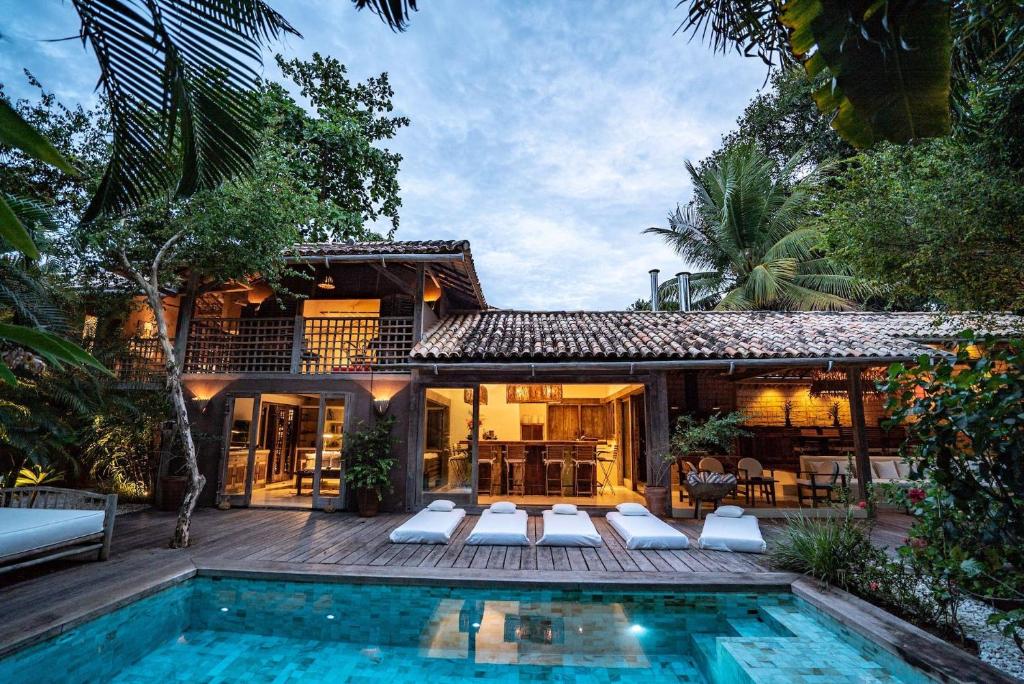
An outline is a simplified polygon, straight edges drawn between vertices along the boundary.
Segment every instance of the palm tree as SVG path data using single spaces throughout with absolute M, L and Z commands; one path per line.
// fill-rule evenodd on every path
M 799 151 L 777 172 L 773 161 L 750 144 L 728 150 L 716 164 L 701 172 L 689 161 L 686 165 L 695 191 L 690 204 L 668 215 L 669 227 L 649 227 L 644 233 L 660 236 L 686 261 L 701 271 L 690 276 L 693 308 L 725 310 L 777 309 L 782 310 L 844 310 L 858 308 L 854 300 L 863 294 L 863 289 L 848 269 L 828 258 L 818 247 L 822 238 L 815 228 L 807 226 L 811 202 L 819 177 L 816 169 L 799 180 L 793 180 L 804 151 Z M 670 281 L 663 286 L 662 296 L 669 301 L 678 302 L 676 283 Z

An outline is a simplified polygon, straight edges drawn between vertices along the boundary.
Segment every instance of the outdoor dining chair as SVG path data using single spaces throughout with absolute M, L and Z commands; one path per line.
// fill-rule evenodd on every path
M 765 500 L 773 506 L 776 505 L 775 487 L 776 481 L 773 468 L 769 468 L 766 474 L 762 464 L 756 459 L 749 457 L 744 457 L 737 462 L 738 478 L 738 487 L 742 489 L 747 505 L 753 505 L 758 491 Z

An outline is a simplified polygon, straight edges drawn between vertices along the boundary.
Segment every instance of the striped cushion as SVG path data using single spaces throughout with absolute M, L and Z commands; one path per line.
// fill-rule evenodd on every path
M 731 474 L 726 474 L 702 471 L 703 472 L 693 472 L 688 475 L 687 480 L 690 484 L 731 484 L 736 482 L 736 477 Z

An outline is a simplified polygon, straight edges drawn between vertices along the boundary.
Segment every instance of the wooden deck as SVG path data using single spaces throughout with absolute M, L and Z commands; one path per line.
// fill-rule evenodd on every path
M 632 586 L 667 584 L 718 590 L 786 586 L 793 576 L 769 572 L 763 556 L 696 550 L 701 521 L 679 520 L 671 523 L 690 537 L 692 548 L 682 551 L 638 551 L 625 549 L 621 539 L 599 515 L 592 518 L 605 543 L 598 549 L 539 547 L 470 546 L 464 543 L 478 516 L 466 516 L 450 545 L 397 545 L 388 540 L 389 533 L 411 515 L 387 514 L 365 520 L 349 514 L 263 509 L 220 511 L 205 508 L 197 512 L 193 526 L 193 547 L 182 551 L 166 548 L 176 519 L 173 514 L 148 511 L 126 515 L 117 519 L 110 561 L 59 561 L 0 576 L 0 601 L 6 617 L 0 624 L 0 654 L 22 639 L 52 635 L 61 623 L 72 625 L 100 613 L 112 603 L 129 600 L 141 590 L 152 590 L 193 572 L 253 572 L 273 576 L 342 578 L 354 581 L 453 581 L 472 583 L 509 581 L 600 585 L 626 583 Z M 879 525 L 887 538 L 900 538 L 900 520 Z M 542 533 L 540 516 L 530 516 L 530 541 L 536 541 Z M 762 529 L 769 542 L 781 523 L 762 521 Z

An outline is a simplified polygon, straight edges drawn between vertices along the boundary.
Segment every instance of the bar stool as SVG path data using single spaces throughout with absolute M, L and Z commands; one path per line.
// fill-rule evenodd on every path
M 524 445 L 517 445 L 509 444 L 507 448 L 505 461 L 506 473 L 507 493 L 511 495 L 525 495 L 526 463 L 526 450 Z
M 500 495 L 501 491 L 500 472 L 498 464 L 500 460 L 501 446 L 480 443 L 478 447 L 478 493 L 494 495 Z
M 571 454 L 570 447 L 558 445 L 550 445 L 545 448 L 543 460 L 545 487 L 545 496 L 561 496 L 563 491 L 563 471 L 567 457 Z
M 603 451 L 598 455 L 597 459 L 601 469 L 601 475 L 598 484 L 599 491 L 608 488 L 614 495 L 615 489 L 613 481 L 614 477 L 615 465 L 618 459 L 618 444 L 613 444 L 610 450 Z
M 597 465 L 596 444 L 577 444 L 574 448 L 573 460 L 574 492 L 575 496 L 594 496 L 597 471 Z M 581 478 L 581 471 L 585 474 Z

